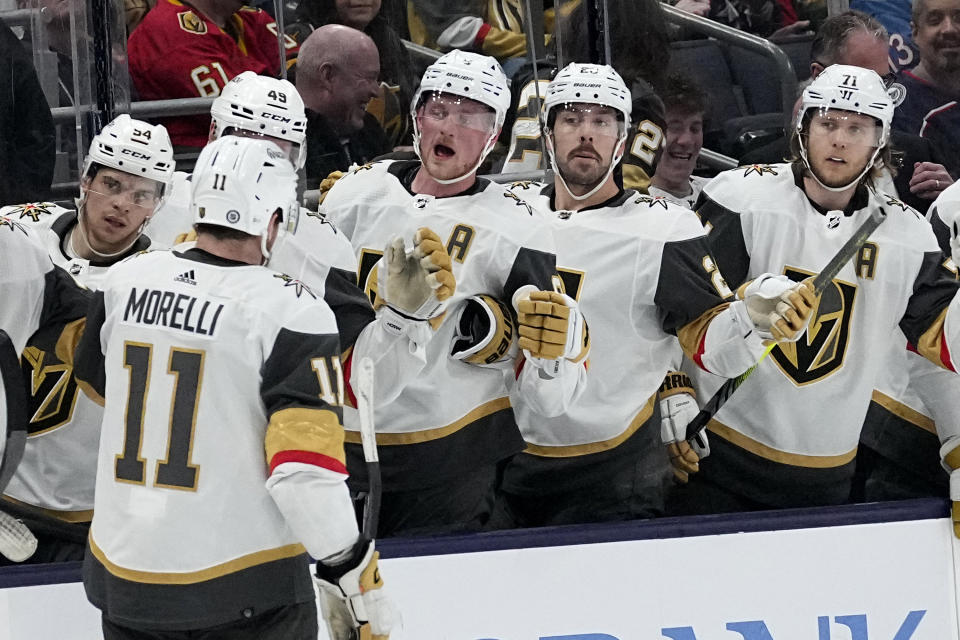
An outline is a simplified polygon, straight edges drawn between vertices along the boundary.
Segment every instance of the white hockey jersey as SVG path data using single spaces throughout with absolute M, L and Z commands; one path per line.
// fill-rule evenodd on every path
M 525 453 L 512 461 L 507 480 L 511 492 L 531 495 L 591 481 L 591 477 L 635 461 L 641 447 L 660 446 L 659 424 L 649 424 L 656 408 L 657 394 L 666 373 L 676 367 L 681 349 L 675 331 L 726 301 L 701 264 L 709 253 L 702 225 L 693 213 L 662 198 L 649 197 L 631 190 L 623 191 L 607 202 L 575 212 L 553 210 L 554 187 L 521 181 L 510 188 L 549 218 L 557 246 L 558 271 L 567 294 L 577 300 L 589 326 L 592 341 L 587 388 L 563 415 L 547 419 L 532 412 L 522 396 L 512 396 L 517 420 L 527 445 Z M 566 473 L 542 474 L 547 468 L 561 469 L 559 458 Z M 551 486 L 537 486 L 538 478 Z
M 56 354 L 37 345 L 28 345 L 22 356 L 22 367 L 30 382 L 28 391 L 29 435 L 22 462 L 4 493 L 8 497 L 45 510 L 55 517 L 74 522 L 88 522 L 92 516 L 96 453 L 102 412 L 100 408 L 79 392 L 70 365 L 61 361 Z M 110 267 L 122 258 L 106 261 L 93 261 L 75 256 L 70 249 L 70 235 L 77 226 L 76 212 L 50 203 L 32 203 L 0 209 L 0 214 L 7 215 L 32 228 L 42 240 L 51 259 L 89 289 L 97 289 Z M 149 238 L 142 235 L 125 255 L 131 255 L 152 246 Z
M 666 190 L 660 188 L 651 183 L 647 190 L 648 195 L 655 197 L 662 197 L 674 204 L 693 210 L 702 191 L 704 186 L 709 182 L 709 178 L 697 176 L 690 176 L 688 182 L 689 186 L 687 195 L 678 196 Z
M 242 617 L 248 607 L 260 611 L 313 598 L 304 549 L 265 485 L 271 470 L 286 463 L 322 467 L 346 477 L 340 407 L 343 397 L 337 330 L 332 312 L 306 284 L 263 267 L 240 264 L 194 249 L 186 252 L 150 252 L 135 256 L 112 269 L 96 295 L 77 357 L 77 376 L 85 392 L 105 399 L 95 503 L 85 583 L 91 601 L 115 619 L 150 628 L 202 628 Z M 356 527 L 350 512 L 347 518 L 355 536 Z
M 712 463 L 717 482 L 760 503 L 777 506 L 839 503 L 846 499 L 861 426 L 894 331 L 898 324 L 925 356 L 946 367 L 952 367 L 943 333 L 947 305 L 953 300 L 958 284 L 941 273 L 940 251 L 929 226 L 922 217 L 897 199 L 860 188 L 845 212 L 819 210 L 805 195 L 799 170 L 789 164 L 747 166 L 722 173 L 706 186 L 698 213 L 709 231 L 710 246 L 727 281 L 734 287 L 765 272 L 784 274 L 798 282 L 819 272 L 875 207 L 883 207 L 888 217 L 854 258 L 847 263 L 824 292 L 806 331 L 798 342 L 776 347 L 710 422 Z M 703 388 L 712 393 L 720 382 L 701 380 Z
M 384 484 L 396 490 L 435 485 L 443 479 L 498 461 L 522 449 L 523 444 L 513 418 L 502 371 L 468 364 L 450 357 L 456 323 L 450 319 L 456 306 L 472 294 L 488 294 L 509 304 L 515 292 L 524 285 L 550 290 L 556 275 L 553 239 L 546 221 L 534 216 L 528 205 L 500 186 L 480 178 L 468 192 L 444 198 L 413 194 L 408 187 L 420 163 L 387 161 L 360 166 L 339 180 L 325 198 L 321 211 L 351 240 L 359 265 L 359 283 L 369 291 L 375 284 L 374 268 L 389 240 L 398 235 L 405 238 L 408 248 L 418 227 L 430 227 L 446 244 L 458 285 L 444 320 L 427 344 L 422 371 L 391 402 L 376 409 L 375 418 Z M 358 433 L 348 414 L 346 421 L 350 469 L 362 468 Z M 387 369 L 378 364 L 378 378 Z

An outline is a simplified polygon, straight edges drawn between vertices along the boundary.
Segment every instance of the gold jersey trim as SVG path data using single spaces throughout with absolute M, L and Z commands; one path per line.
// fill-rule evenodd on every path
M 278 411 L 271 416 L 265 439 L 266 460 L 268 464 L 277 453 L 284 451 L 307 451 L 327 455 L 345 465 L 344 438 L 344 431 L 336 414 L 330 410 L 322 409 L 289 408 Z
M 39 511 L 49 516 L 65 522 L 74 523 L 86 523 L 91 521 L 93 516 L 93 510 L 67 511 L 56 510 L 42 507 L 27 503 L 7 495 L 3 495 L 1 500 L 9 502 L 15 505 L 20 505 L 29 509 Z
M 710 432 L 731 443 L 756 455 L 777 463 L 809 468 L 835 468 L 849 463 L 855 458 L 857 451 L 856 447 L 850 452 L 832 456 L 819 456 L 789 453 L 775 449 L 757 441 L 711 418 L 706 427 Z
M 937 433 L 934 421 L 929 417 L 890 397 L 875 389 L 872 394 L 872 401 L 898 417 L 924 430 L 936 435 Z
M 55 348 L 55 354 L 60 362 L 73 366 L 76 349 L 83 335 L 85 329 L 86 317 L 71 322 L 65 325 L 57 342 Z
M 693 359 L 699 349 L 702 340 L 708 329 L 710 322 L 718 315 L 724 311 L 730 306 L 730 302 L 726 302 L 709 309 L 703 314 L 677 330 L 676 333 L 682 349 L 688 358 Z
M 627 440 L 649 420 L 653 411 L 657 395 L 655 392 L 630 423 L 625 431 L 614 437 L 604 441 L 575 445 L 538 445 L 527 443 L 524 453 L 543 457 L 562 458 L 586 455 L 609 450 L 618 446 Z
M 116 577 L 138 583 L 172 585 L 186 585 L 207 581 L 253 567 L 276 561 L 295 557 L 306 553 L 305 547 L 298 543 L 252 553 L 198 571 L 170 573 L 136 570 L 124 568 L 110 561 L 96 543 L 91 532 L 88 538 L 90 550 L 107 571 Z
M 424 430 L 405 433 L 376 433 L 377 444 L 385 446 L 418 444 L 450 436 L 466 426 L 499 411 L 510 408 L 509 399 L 504 397 L 490 401 L 474 409 L 458 420 L 446 426 Z M 353 444 L 361 444 L 360 434 L 356 431 L 345 431 L 345 442 Z
M 942 360 L 945 318 L 948 309 L 944 308 L 943 310 L 920 337 L 916 347 L 918 353 L 943 369 L 947 367 Z
M 101 407 L 105 407 L 105 399 L 88 383 L 82 380 L 78 379 L 76 381 L 78 386 L 86 396 Z

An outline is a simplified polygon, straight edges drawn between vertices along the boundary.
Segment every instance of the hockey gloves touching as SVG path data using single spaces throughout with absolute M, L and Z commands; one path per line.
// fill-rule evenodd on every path
M 451 260 L 439 237 L 428 228 L 422 227 L 415 233 L 412 251 L 407 252 L 403 238 L 397 236 L 386 246 L 378 277 L 378 288 L 387 305 L 407 318 L 426 320 L 442 315 L 447 302 L 454 293 L 456 286 Z
M 744 300 L 750 318 L 762 338 L 779 342 L 794 342 L 802 336 L 812 315 L 816 300 L 811 281 L 797 283 L 782 275 L 775 275 L 766 273 L 741 286 L 737 295 Z
M 387 640 L 397 616 L 393 603 L 385 593 L 377 564 L 379 553 L 375 551 L 374 541 L 361 538 L 351 551 L 347 559 L 337 564 L 327 564 L 321 561 L 316 564 L 316 582 L 319 588 L 321 612 L 326 623 L 331 640 L 352 640 L 356 638 L 375 640 Z
M 941 447 L 940 452 L 942 465 L 950 475 L 950 498 L 952 502 L 952 508 L 951 512 L 955 537 L 960 538 L 960 436 L 951 436 Z
M 590 343 L 588 328 L 576 301 L 566 295 L 550 291 L 533 291 L 527 296 L 520 297 L 517 302 L 519 337 L 519 347 L 523 349 L 527 360 L 549 373 L 551 362 L 556 368 L 556 361 L 562 358 L 581 363 L 589 355 Z
M 515 345 L 516 325 L 512 314 L 505 304 L 490 296 L 481 294 L 469 298 L 464 302 L 457 320 L 451 357 L 474 365 L 488 365 L 507 360 L 512 360 L 516 353 Z
M 702 436 L 705 447 L 688 443 L 685 438 L 687 424 L 695 418 L 699 410 L 690 378 L 685 373 L 673 371 L 668 373 L 659 391 L 659 397 L 661 416 L 661 434 L 662 442 L 667 445 L 668 453 L 675 477 L 681 483 L 689 482 L 689 474 L 699 472 L 699 460 L 708 456 L 710 451 L 705 431 Z

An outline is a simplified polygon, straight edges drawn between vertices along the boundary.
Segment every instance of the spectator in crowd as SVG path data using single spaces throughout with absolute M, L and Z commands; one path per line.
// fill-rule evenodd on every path
M 160 0 L 131 35 L 128 44 L 129 66 L 132 81 L 141 101 L 195 97 L 216 97 L 231 78 L 246 70 L 278 78 L 283 65 L 293 66 L 299 46 L 292 38 L 284 37 L 286 60 L 280 61 L 277 27 L 272 18 L 263 11 L 246 7 L 242 0 L 194 0 L 189 5 L 176 0 Z M 166 125 L 175 146 L 199 149 L 207 143 L 210 115 L 197 115 L 158 119 Z
M 887 31 L 874 17 L 858 11 L 847 11 L 825 20 L 812 43 L 810 69 L 811 77 L 816 78 L 830 64 L 846 64 L 871 69 L 883 78 L 888 87 L 896 77 L 890 72 L 887 54 Z M 953 179 L 945 166 L 941 146 L 934 141 L 923 139 L 916 135 L 894 130 L 890 133 L 894 173 L 883 178 L 883 188 L 924 214 L 933 200 L 952 183 Z M 780 162 L 788 156 L 787 140 L 784 138 L 747 154 L 741 160 L 743 164 Z M 894 113 L 898 115 L 905 105 L 899 105 Z
M 331 24 L 319 28 L 309 35 L 302 45 L 298 65 L 297 88 L 308 111 L 306 172 L 308 189 L 314 189 L 333 171 L 346 171 L 352 164 L 363 164 L 391 150 L 390 142 L 374 116 L 366 110 L 369 101 L 379 95 L 379 55 L 373 40 L 362 32 L 348 26 Z
M 650 196 L 661 196 L 681 206 L 693 209 L 701 191 L 708 179 L 692 175 L 703 143 L 704 119 L 709 98 L 704 90 L 686 75 L 679 73 L 668 76 L 666 85 L 661 94 L 665 108 L 667 125 L 664 148 L 648 191 Z
M 55 130 L 49 106 L 41 87 L 31 57 L 5 22 L 0 21 L 0 77 L 3 81 L 3 96 L 0 102 L 0 205 L 17 203 L 48 196 L 53 176 L 55 157 Z
M 500 0 L 489 2 L 482 0 L 470 0 L 457 3 L 445 2 L 441 0 L 408 0 L 408 25 L 411 39 L 414 43 L 443 51 L 454 49 L 470 50 L 492 56 L 499 60 L 510 78 L 523 63 L 526 52 L 526 35 L 523 3 Z M 553 4 L 560 4 L 560 14 L 567 13 L 580 4 L 580 0 L 559 0 L 553 2 L 547 1 L 544 5 L 544 27 L 547 35 L 553 33 L 558 10 Z
M 960 96 L 960 0 L 915 0 L 912 9 L 912 36 L 920 54 L 920 63 L 911 70 L 902 70 L 897 79 L 906 89 L 906 97 L 898 109 L 894 121 L 894 128 L 933 140 L 948 154 L 948 165 L 952 168 L 960 167 L 960 110 L 955 105 Z M 943 189 L 938 189 L 934 197 Z
M 408 53 L 397 33 L 380 12 L 381 0 L 301 0 L 296 9 L 295 22 L 287 24 L 286 31 L 301 45 L 315 29 L 327 24 L 342 24 L 362 31 L 372 39 L 379 53 L 381 92 L 367 107 L 377 118 L 382 127 L 387 133 L 392 145 L 409 144 L 410 123 L 409 118 L 409 104 L 419 80 L 416 76 Z

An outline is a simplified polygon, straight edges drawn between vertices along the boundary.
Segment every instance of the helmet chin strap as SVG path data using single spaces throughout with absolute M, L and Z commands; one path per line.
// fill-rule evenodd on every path
M 420 161 L 422 166 L 432 180 L 442 185 L 454 184 L 463 180 L 476 172 L 493 148 L 496 142 L 496 133 L 491 133 L 482 151 L 476 164 L 467 172 L 457 177 L 450 179 L 441 179 L 433 175 L 429 170 L 421 155 L 420 144 L 421 139 L 418 125 L 416 121 L 416 116 L 414 113 L 413 124 L 413 143 L 415 154 Z
M 803 133 L 799 137 L 801 157 L 805 165 L 816 182 L 824 189 L 833 192 L 842 192 L 857 184 L 873 167 L 881 148 L 878 146 L 862 171 L 852 181 L 841 187 L 832 187 L 825 184 L 817 175 L 809 160 L 804 140 Z
M 593 188 L 583 195 L 577 195 L 573 193 L 565 179 L 557 164 L 555 151 L 553 143 L 552 133 L 548 132 L 546 136 L 547 143 L 551 164 L 551 168 L 570 197 L 579 202 L 586 200 L 599 191 L 605 184 L 610 177 L 626 151 L 624 150 L 616 153 L 612 156 L 610 165 L 607 171 L 603 177 Z M 620 149 L 626 139 L 626 131 L 618 138 L 615 149 Z
M 147 217 L 139 228 L 134 238 L 129 244 L 119 251 L 111 253 L 103 253 L 95 249 L 89 240 L 85 225 L 85 196 L 80 196 L 82 197 L 75 200 L 78 215 L 76 231 L 86 248 L 97 257 L 103 259 L 111 259 L 121 256 L 131 249 L 140 238 L 151 218 Z

